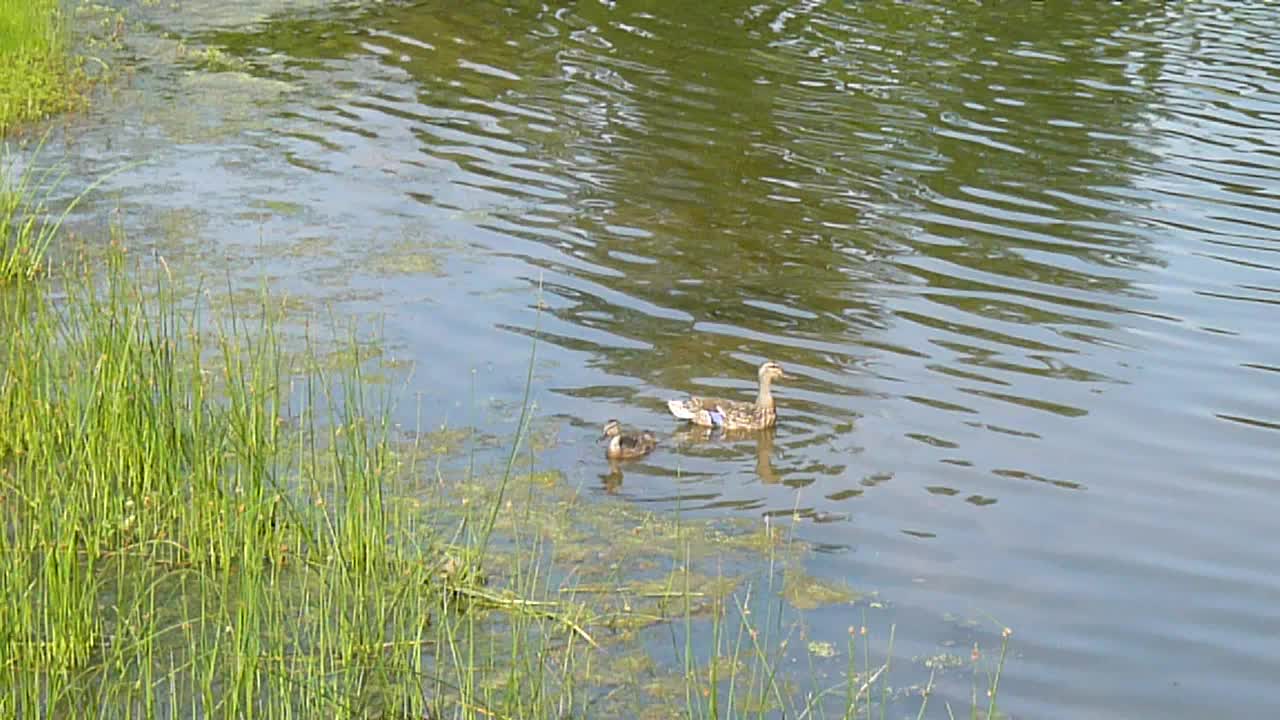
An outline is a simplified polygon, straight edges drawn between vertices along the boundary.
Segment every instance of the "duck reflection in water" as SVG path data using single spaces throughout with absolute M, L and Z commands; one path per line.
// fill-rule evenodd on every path
M 737 443 L 754 440 L 756 457 L 755 472 L 764 484 L 778 484 L 780 480 L 772 465 L 772 457 L 776 432 L 776 425 L 754 430 L 743 429 L 727 430 L 691 425 L 673 434 L 673 438 L 678 446 L 685 446 L 718 442 Z

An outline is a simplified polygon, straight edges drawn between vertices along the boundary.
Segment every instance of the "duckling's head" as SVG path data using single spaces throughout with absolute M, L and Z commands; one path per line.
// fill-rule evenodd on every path
M 775 362 L 771 361 L 767 361 L 761 365 L 758 371 L 758 379 L 763 382 L 786 377 L 783 371 L 782 366 Z
M 618 420 L 614 419 L 610 419 L 604 426 L 601 439 L 617 436 L 621 434 L 621 426 Z

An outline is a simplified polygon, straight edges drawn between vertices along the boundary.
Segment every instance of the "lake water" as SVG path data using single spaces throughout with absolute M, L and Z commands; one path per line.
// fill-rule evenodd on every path
M 510 432 L 535 335 L 540 338 L 532 392 L 543 431 L 555 439 L 540 461 L 586 491 L 655 507 L 790 523 L 814 547 L 813 572 L 877 593 L 876 623 L 895 622 L 904 684 L 928 675 L 913 658 L 997 645 L 1001 627 L 1012 627 L 1014 652 L 1001 684 L 1002 707 L 1017 717 L 1262 717 L 1275 713 L 1280 655 L 1280 581 L 1275 540 L 1280 497 L 1280 16 L 1267 1 L 1093 3 L 817 2 L 346 3 L 246 1 L 124 4 L 130 27 L 113 57 L 124 74 L 59 146 L 82 179 L 143 159 L 104 183 L 85 219 L 117 207 L 134 243 L 251 288 L 263 279 L 307 309 L 380 319 L 388 359 L 413 363 L 401 410 L 405 419 Z M 705 441 L 679 434 L 662 401 L 692 390 L 752 397 L 756 365 L 769 358 L 786 366 L 776 434 Z M 594 440 L 609 417 L 659 432 L 664 445 L 645 461 L 611 472 Z M 815 635 L 837 636 L 867 611 L 837 606 L 810 614 Z M 944 695 L 967 708 L 968 675 L 944 679 Z

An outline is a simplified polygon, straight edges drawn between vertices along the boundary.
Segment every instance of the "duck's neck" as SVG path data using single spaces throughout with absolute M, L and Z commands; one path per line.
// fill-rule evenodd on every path
M 773 407 L 774 401 L 771 392 L 771 378 L 766 377 L 760 380 L 758 393 L 756 401 L 756 407 L 761 408 Z

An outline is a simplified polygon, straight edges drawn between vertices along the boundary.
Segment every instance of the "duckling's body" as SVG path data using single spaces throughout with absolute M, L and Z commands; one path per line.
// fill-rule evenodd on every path
M 776 407 L 771 391 L 771 382 L 776 378 L 786 377 L 780 365 L 771 361 L 761 365 L 758 371 L 759 389 L 755 402 L 733 401 L 710 397 L 693 397 L 668 401 L 668 408 L 675 417 L 687 420 L 701 426 L 723 428 L 727 430 L 754 430 L 773 426 L 776 422 Z
M 657 438 L 649 431 L 633 432 L 623 432 L 620 423 L 616 420 L 610 420 L 604 427 L 602 438 L 607 437 L 609 441 L 606 448 L 606 456 L 611 459 L 630 459 L 642 457 L 652 451 L 658 443 Z

